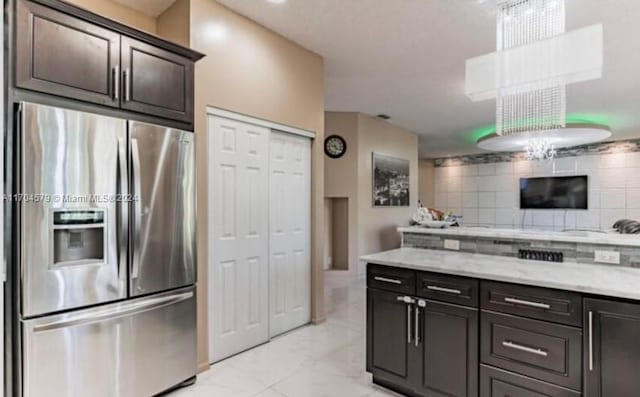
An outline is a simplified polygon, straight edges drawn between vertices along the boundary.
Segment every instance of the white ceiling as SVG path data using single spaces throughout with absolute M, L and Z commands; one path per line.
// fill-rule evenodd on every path
M 217 0 L 223 4 L 323 56 L 326 63 L 326 109 L 337 111 L 358 111 L 373 115 L 383 113 L 391 115 L 393 123 L 417 132 L 421 137 L 421 157 L 435 157 L 476 152 L 474 129 L 493 124 L 495 119 L 495 101 L 471 102 L 464 94 L 465 59 L 495 51 L 495 0 L 290 0 L 278 6 L 263 0 Z M 640 137 L 640 0 L 567 0 L 567 29 L 571 30 L 594 23 L 603 23 L 605 31 L 605 66 L 603 79 L 574 85 L 568 88 L 568 113 L 584 113 L 603 117 L 608 120 L 613 132 L 613 139 Z
M 177 0 L 112 0 L 149 16 L 154 17 L 154 18 L 158 16 L 173 4 Z

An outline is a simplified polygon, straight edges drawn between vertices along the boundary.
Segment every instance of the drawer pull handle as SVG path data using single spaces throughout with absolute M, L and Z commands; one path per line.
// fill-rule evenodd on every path
M 398 285 L 402 285 L 402 281 L 400 280 L 383 277 L 376 276 L 375 278 L 374 276 L 374 280 L 382 282 L 394 284 Z
M 589 335 L 588 339 L 589 359 L 589 371 L 593 371 L 594 367 L 593 344 L 593 312 L 589 310 L 588 317 L 588 331 Z
M 462 295 L 462 291 L 455 289 L 446 288 L 437 286 L 430 285 L 426 287 L 428 288 L 426 289 L 437 292 L 450 293 L 448 294 Z
M 535 302 L 508 297 L 505 297 L 504 300 L 505 302 L 519 305 L 537 308 L 546 309 L 546 310 L 551 309 L 550 305 L 545 303 Z
M 509 341 L 503 341 L 502 344 L 505 347 L 525 352 L 537 355 L 544 357 L 548 357 L 548 352 L 542 349 L 538 348 L 533 348 L 525 346 Z

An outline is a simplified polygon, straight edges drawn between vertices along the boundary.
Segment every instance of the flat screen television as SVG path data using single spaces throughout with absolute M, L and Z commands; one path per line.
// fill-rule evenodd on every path
M 588 179 L 586 175 L 580 176 L 542 177 L 520 179 L 520 209 L 588 209 Z

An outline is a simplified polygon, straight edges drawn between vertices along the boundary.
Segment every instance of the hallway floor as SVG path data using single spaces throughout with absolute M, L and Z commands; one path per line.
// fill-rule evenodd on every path
M 327 321 L 317 326 L 306 326 L 276 338 L 266 344 L 213 365 L 209 370 L 199 375 L 196 384 L 172 393 L 167 397 L 379 397 L 396 395 L 371 384 L 371 375 L 365 372 L 365 278 L 354 279 L 336 272 L 326 272 L 326 299 Z

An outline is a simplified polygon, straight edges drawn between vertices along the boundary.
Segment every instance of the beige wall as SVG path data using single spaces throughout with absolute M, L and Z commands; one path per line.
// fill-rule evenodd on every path
M 316 323 L 324 320 L 323 238 L 324 210 L 324 165 L 323 144 L 324 122 L 324 65 L 321 57 L 211 0 L 191 0 L 191 47 L 207 56 L 196 65 L 195 100 L 196 113 L 195 126 L 198 147 L 198 231 L 199 282 L 198 287 L 198 335 L 199 365 L 202 370 L 208 366 L 207 326 L 208 322 L 206 281 L 207 277 L 207 196 L 206 148 L 207 142 L 206 105 L 213 106 L 292 126 L 314 131 L 316 136 L 312 149 L 312 319 Z
M 418 199 L 422 201 L 423 206 L 432 208 L 435 207 L 435 170 L 433 161 L 429 160 L 421 159 L 419 163 L 418 177 L 419 193 Z
M 418 196 L 418 138 L 416 134 L 375 117 L 359 114 L 359 161 L 358 166 L 359 178 L 359 225 L 359 255 L 400 247 L 400 236 L 396 229 L 401 225 L 407 225 L 417 204 Z M 410 206 L 389 208 L 373 207 L 372 202 L 372 152 L 410 160 Z
M 338 159 L 325 158 L 325 197 L 332 198 L 348 198 L 348 247 L 349 269 L 355 269 L 358 262 L 357 235 L 358 213 L 358 186 L 356 182 L 358 177 L 357 165 L 358 159 L 358 114 L 351 112 L 325 112 L 325 136 L 336 134 L 345 139 L 347 146 L 347 150 L 344 156 Z M 335 239 L 346 238 L 343 236 L 331 236 Z
M 186 45 L 205 54 L 205 58 L 196 64 L 195 77 L 195 124 L 198 164 L 198 363 L 200 370 L 208 369 L 207 254 L 207 152 L 206 106 L 212 106 L 315 132 L 316 136 L 312 148 L 312 319 L 316 323 L 324 321 L 323 243 L 324 239 L 324 161 L 323 146 L 324 124 L 324 65 L 322 57 L 302 47 L 211 0 L 179 0 L 162 14 L 156 20 L 108 0 L 68 0 L 92 11 L 121 21 L 134 27 L 157 34 L 169 40 Z
M 147 32 L 156 34 L 156 18 L 144 14 L 119 3 L 108 0 L 64 0 L 67 2 L 86 9 L 92 12 Z
M 347 153 L 341 159 L 325 161 L 325 185 L 326 197 L 346 197 L 350 198 L 349 234 L 350 270 L 354 272 L 358 269 L 358 256 L 365 254 L 398 247 L 400 243 L 400 238 L 396 230 L 398 226 L 407 224 L 418 201 L 418 138 L 416 134 L 374 117 L 352 112 L 326 112 L 325 117 L 326 135 L 337 134 L 346 139 L 348 148 Z M 410 160 L 410 192 L 411 202 L 409 207 L 383 208 L 375 208 L 372 204 L 372 156 L 374 152 Z
M 158 36 L 162 37 L 184 46 L 190 46 L 190 0 L 178 0 L 156 18 L 156 32 Z

